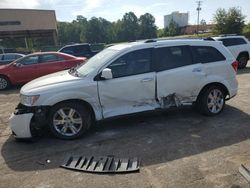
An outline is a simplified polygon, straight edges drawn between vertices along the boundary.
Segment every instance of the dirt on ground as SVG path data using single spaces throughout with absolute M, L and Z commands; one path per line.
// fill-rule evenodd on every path
M 102 188 L 119 187 L 167 187 L 180 188 L 185 187 L 196 188 L 216 187 L 249 188 L 250 185 L 238 171 L 241 164 L 245 164 L 250 170 L 250 66 L 244 70 L 240 70 L 237 76 L 239 83 L 239 94 L 227 103 L 224 112 L 215 117 L 207 117 L 199 114 L 192 109 L 181 109 L 165 112 L 150 113 L 101 122 L 82 138 L 74 141 L 65 141 L 56 139 L 48 133 L 34 142 L 16 142 L 8 126 L 8 118 L 15 108 L 19 101 L 19 88 L 0 92 L 0 187 L 23 187 L 27 188 L 32 187 L 44 188 L 57 187 L 98 187 Z M 121 158 L 132 157 L 137 157 L 141 159 L 140 173 L 102 175 L 71 171 L 58 167 L 68 155 L 92 155 L 99 156 L 114 155 Z

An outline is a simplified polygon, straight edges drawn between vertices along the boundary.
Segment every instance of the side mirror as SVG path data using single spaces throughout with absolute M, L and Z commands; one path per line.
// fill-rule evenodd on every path
M 14 66 L 18 68 L 22 67 L 23 65 L 20 63 L 15 63 Z
M 101 78 L 105 80 L 109 80 L 113 78 L 112 70 L 108 68 L 105 68 L 101 73 Z

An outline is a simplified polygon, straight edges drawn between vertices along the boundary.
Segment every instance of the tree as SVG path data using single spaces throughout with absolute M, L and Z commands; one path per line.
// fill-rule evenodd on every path
M 125 15 L 123 17 L 120 30 L 119 31 L 118 36 L 122 38 L 120 39 L 123 41 L 132 41 L 137 39 L 139 26 L 138 22 L 138 18 L 137 17 L 133 12 L 128 12 L 130 13 L 125 13 Z
M 236 7 L 232 7 L 227 11 L 224 9 L 219 9 L 217 10 L 215 15 L 214 16 L 214 20 L 215 24 L 214 31 L 215 34 L 233 34 L 231 33 L 237 34 L 241 34 L 244 26 L 244 21 L 245 17 L 242 13 L 240 9 Z
M 250 38 L 250 24 L 248 24 L 244 26 L 243 30 L 243 34 L 248 38 Z
M 165 35 L 170 36 L 174 36 L 179 35 L 179 27 L 177 23 L 172 19 L 169 24 L 169 26 L 165 28 Z
M 139 38 L 141 39 L 145 39 L 156 38 L 157 34 L 157 28 L 155 24 L 155 19 L 151 14 L 147 13 L 145 14 L 141 16 L 140 15 L 139 22 Z

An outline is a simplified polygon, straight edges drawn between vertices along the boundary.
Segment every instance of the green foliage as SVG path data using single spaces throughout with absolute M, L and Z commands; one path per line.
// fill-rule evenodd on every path
M 155 19 L 151 14 L 147 13 L 145 14 L 141 16 L 140 15 L 139 22 L 139 36 L 137 36 L 141 39 L 154 38 L 156 38 L 157 34 L 157 28 L 155 24 Z
M 66 22 L 58 22 L 58 33 L 59 43 L 62 44 L 82 42 L 95 43 L 108 43 L 130 41 L 140 39 L 156 38 L 157 34 L 157 28 L 155 24 L 155 18 L 151 14 L 147 13 L 143 15 L 138 19 L 136 15 L 132 12 L 129 12 L 124 15 L 122 19 L 112 23 L 103 18 L 98 18 L 94 17 L 88 20 L 84 17 L 80 15 L 74 21 L 70 23 Z
M 243 35 L 244 35 L 248 38 L 250 38 L 250 24 L 248 24 L 244 26 L 243 31 Z
M 216 34 L 241 34 L 244 26 L 244 22 L 245 16 L 244 16 L 239 8 L 233 7 L 234 8 L 230 8 L 227 12 L 225 9 L 219 9 L 217 10 L 215 15 L 214 16 L 214 21 L 216 24 L 213 32 Z
M 165 35 L 166 36 L 175 36 L 180 34 L 180 32 L 178 24 L 172 19 L 170 22 L 169 26 L 165 28 L 165 33 L 164 31 Z

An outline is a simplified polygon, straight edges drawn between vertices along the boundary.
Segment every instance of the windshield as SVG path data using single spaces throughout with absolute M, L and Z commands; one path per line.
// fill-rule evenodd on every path
M 84 64 L 77 69 L 78 74 L 81 76 L 86 76 L 91 73 L 91 72 L 95 70 L 108 60 L 112 58 L 116 53 L 117 55 L 118 50 L 107 48 L 109 49 L 106 49 L 97 54 L 88 60 L 87 63 Z

